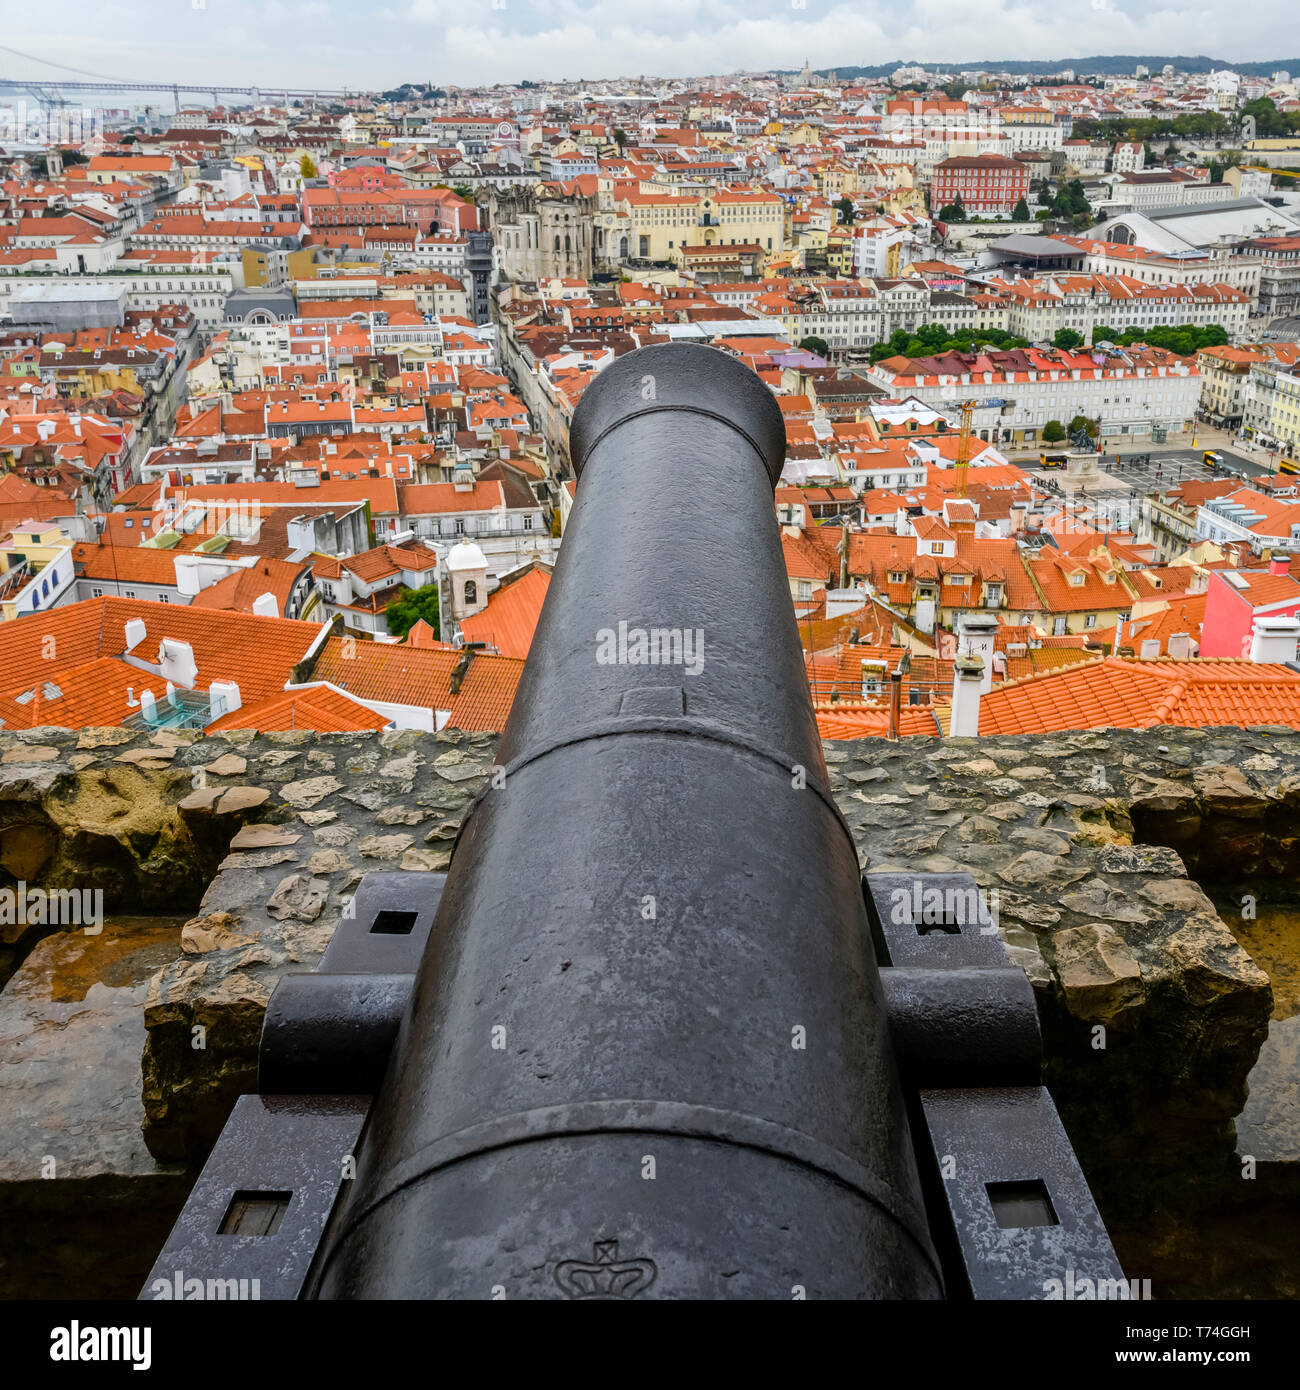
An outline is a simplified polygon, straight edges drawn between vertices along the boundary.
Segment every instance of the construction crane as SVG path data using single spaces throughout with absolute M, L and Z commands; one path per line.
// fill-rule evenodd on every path
M 1278 176 L 1300 179 L 1300 170 L 1279 169 L 1268 166 L 1237 166 L 1247 171 L 1262 172 Z
M 955 467 L 957 478 L 956 498 L 964 498 L 966 491 L 967 472 L 969 464 L 973 413 L 976 403 L 973 399 L 960 402 L 960 426 Z

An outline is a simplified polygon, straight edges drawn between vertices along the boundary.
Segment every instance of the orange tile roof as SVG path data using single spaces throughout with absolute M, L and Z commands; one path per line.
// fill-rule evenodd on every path
M 551 570 L 539 567 L 490 595 L 487 607 L 480 613 L 461 620 L 461 629 L 467 642 L 486 642 L 504 656 L 523 658 L 527 656 L 550 582 Z
M 1300 729 L 1300 674 L 1285 666 L 1230 660 L 1144 661 L 1113 657 L 1097 660 L 1080 651 L 1081 660 L 1065 668 L 1005 682 L 981 698 L 979 735 L 1032 734 L 1079 729 L 1172 727 L 1193 728 L 1275 724 Z M 817 723 L 824 739 L 845 739 L 885 736 L 888 712 L 871 707 L 818 706 Z M 936 733 L 935 718 L 947 734 L 951 710 L 949 704 L 932 711 L 903 709 L 902 733 Z
M 210 724 L 205 732 L 218 733 L 234 729 L 256 729 L 264 731 L 313 730 L 320 732 L 354 732 L 385 729 L 392 721 L 323 683 L 286 691 L 250 703 Z
M 888 736 L 889 711 L 881 706 L 834 704 L 821 705 L 816 708 L 817 725 L 822 738 L 833 740 Z M 900 732 L 906 736 L 937 736 L 942 732 L 935 710 L 931 707 L 904 706 L 900 710 Z
M 1300 729 L 1300 674 L 1284 666 L 1237 660 L 1143 661 L 1112 657 L 998 686 L 981 699 L 980 734 L 1020 734 L 1110 727 L 1141 728 L 1169 725 L 1186 728 L 1278 724 Z
M 143 583 L 176 587 L 174 552 L 135 545 L 101 543 L 76 543 L 73 547 L 73 559 L 77 574 L 86 578 Z
M 362 699 L 394 702 L 450 712 L 449 727 L 471 730 L 503 730 L 524 664 L 521 659 L 480 653 L 472 657 L 458 694 L 450 693 L 451 675 L 464 653 L 444 647 L 430 649 L 411 645 L 357 641 L 331 636 L 324 644 L 312 675 Z
M 40 622 L 18 620 L 0 624 L 0 720 L 5 728 L 49 725 L 72 728 L 120 724 L 139 709 L 127 703 L 129 689 L 137 700 L 145 688 L 162 698 L 166 680 L 123 660 L 126 650 L 125 623 L 136 617 L 146 622 L 146 636 L 130 654 L 155 664 L 162 637 L 190 643 L 198 673 L 195 689 L 203 691 L 215 680 L 236 681 L 245 702 L 281 691 L 293 670 L 321 631 L 318 624 L 105 596 L 43 612 Z
M 782 529 L 781 539 L 788 577 L 795 579 L 807 579 L 828 582 L 838 571 L 837 533 L 829 535 L 825 540 L 809 531 L 797 537 L 792 536 Z
M 263 594 L 269 592 L 274 595 L 280 614 L 284 611 L 304 565 L 272 558 L 264 558 L 247 568 L 237 570 L 216 583 L 201 590 L 191 601 L 191 608 L 253 612 L 253 603 Z

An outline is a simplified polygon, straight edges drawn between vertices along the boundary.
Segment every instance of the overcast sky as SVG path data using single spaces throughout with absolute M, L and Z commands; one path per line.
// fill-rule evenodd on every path
M 473 86 L 485 82 L 652 74 L 682 76 L 782 67 L 870 64 L 912 59 L 960 65 L 986 59 L 1057 59 L 1101 53 L 1209 54 L 1242 61 L 1293 57 L 1300 46 L 1295 0 L 1250 0 L 1238 5 L 1186 3 L 1182 0 L 910 0 L 839 3 L 834 0 L 429 0 L 99 0 L 55 0 L 49 5 L 0 0 L 0 43 L 31 55 L 121 78 L 374 88 L 414 79 Z M 56 70 L 0 51 L 0 77 L 52 76 Z

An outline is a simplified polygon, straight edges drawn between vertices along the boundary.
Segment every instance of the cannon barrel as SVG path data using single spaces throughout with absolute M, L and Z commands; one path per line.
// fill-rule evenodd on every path
M 358 1169 L 325 1234 L 309 1286 L 315 1298 L 942 1297 L 872 948 L 854 843 L 830 793 L 794 616 L 772 493 L 784 463 L 785 431 L 777 402 L 749 368 L 715 349 L 681 345 L 644 348 L 620 359 L 588 387 L 571 425 L 571 453 L 581 484 L 492 776 L 464 822 L 406 1015 L 359 1148 Z

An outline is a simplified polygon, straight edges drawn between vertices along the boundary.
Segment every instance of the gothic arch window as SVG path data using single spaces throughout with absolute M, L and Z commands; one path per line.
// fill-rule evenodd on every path
M 560 250 L 560 238 L 558 234 L 555 237 L 554 250 L 558 253 Z
M 566 254 L 571 253 L 571 240 L 569 234 L 566 233 L 564 239 L 564 247 Z
M 477 585 L 475 580 L 466 580 L 464 587 L 464 600 L 466 605 L 472 605 L 477 603 Z
M 1134 244 L 1135 238 L 1134 232 L 1127 225 L 1120 225 L 1113 228 L 1108 231 L 1107 240 L 1113 244 L 1130 245 Z

